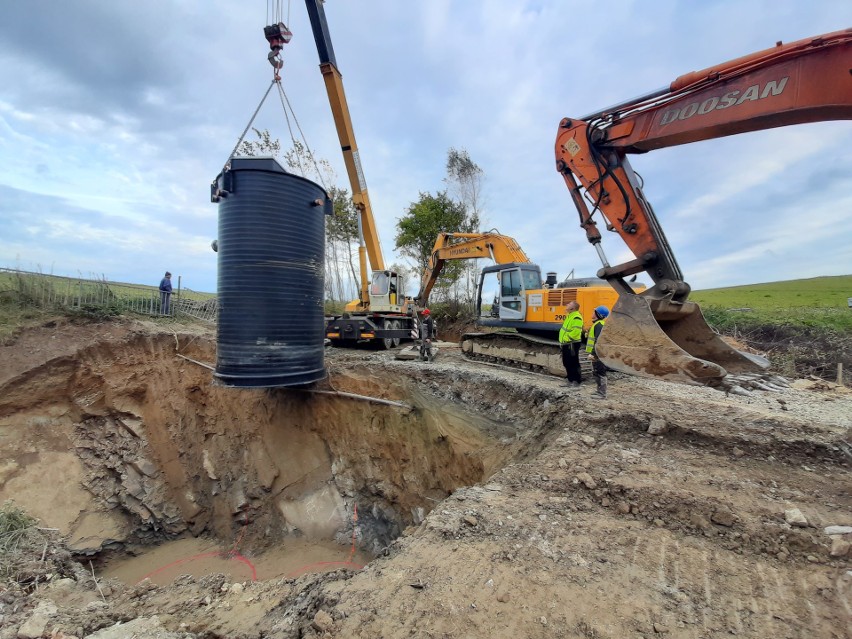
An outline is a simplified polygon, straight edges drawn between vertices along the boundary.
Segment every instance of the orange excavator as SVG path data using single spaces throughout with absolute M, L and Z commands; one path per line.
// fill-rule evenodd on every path
M 596 347 L 598 356 L 611 369 L 652 377 L 719 387 L 731 387 L 726 375 L 762 372 L 770 365 L 765 359 L 739 351 L 729 346 L 708 326 L 698 306 L 687 299 L 690 291 L 661 227 L 628 160 L 628 155 L 746 132 L 817 121 L 852 119 L 852 28 L 777 46 L 679 77 L 667 87 L 576 119 L 567 117 L 560 122 L 555 147 L 556 163 L 579 213 L 580 223 L 604 266 L 597 273 L 620 293 Z M 594 215 L 601 212 L 607 229 L 620 235 L 636 258 L 621 264 L 610 265 L 601 246 L 601 237 Z M 633 291 L 624 278 L 644 271 L 655 284 L 642 292 Z

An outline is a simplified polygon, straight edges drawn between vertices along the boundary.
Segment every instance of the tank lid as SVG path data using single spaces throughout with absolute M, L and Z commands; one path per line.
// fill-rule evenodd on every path
M 230 171 L 243 170 L 267 171 L 278 173 L 288 173 L 278 162 L 274 157 L 233 157 L 230 162 Z

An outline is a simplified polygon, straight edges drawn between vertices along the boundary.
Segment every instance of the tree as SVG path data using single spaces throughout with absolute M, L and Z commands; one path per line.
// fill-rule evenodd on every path
M 240 143 L 234 155 L 255 157 L 264 156 L 270 156 L 280 160 L 281 146 L 280 142 L 277 138 L 273 138 L 268 130 L 259 130 L 253 127 L 252 130 L 258 138 L 256 141 L 244 140 Z
M 272 136 L 267 129 L 261 130 L 251 127 L 258 140 L 243 140 L 238 147 L 235 155 L 258 157 L 263 156 L 273 157 L 284 165 L 290 172 L 312 180 L 316 180 L 325 188 L 330 191 L 336 182 L 336 175 L 329 162 L 324 159 L 317 160 L 312 151 L 299 140 L 292 140 L 292 147 L 282 154 L 280 141 Z
M 316 159 L 312 151 L 301 142 L 293 139 L 293 147 L 284 153 L 284 162 L 291 171 L 309 179 L 317 181 L 330 192 L 336 183 L 336 174 L 328 161 L 324 159 Z
M 417 271 L 422 274 L 427 267 L 434 243 L 440 232 L 470 232 L 469 222 L 465 206 L 461 203 L 453 201 L 444 190 L 434 195 L 421 192 L 418 201 L 411 204 L 406 213 L 397 223 L 397 233 L 395 239 L 395 245 L 402 255 L 414 261 Z M 462 271 L 462 262 L 450 261 L 445 264 L 440 278 L 435 287 L 435 292 L 439 295 L 446 292 L 458 279 Z
M 358 213 L 347 190 L 331 186 L 329 193 L 333 203 L 334 214 L 326 219 L 326 240 L 327 244 L 326 255 L 326 290 L 328 298 L 332 300 L 345 300 L 356 296 L 360 285 L 357 268 L 355 264 L 356 254 L 352 245 L 358 243 Z M 341 263 L 348 267 L 348 276 L 344 277 L 341 273 Z M 351 285 L 354 281 L 354 293 Z
M 451 146 L 447 154 L 446 171 L 447 175 L 444 180 L 454 197 L 466 207 L 468 215 L 466 224 L 471 232 L 479 232 L 481 228 L 484 201 L 482 193 L 484 178 L 484 172 L 470 157 L 466 149 L 459 150 Z M 473 293 L 477 285 L 478 273 L 478 260 L 465 261 L 462 268 L 463 275 L 458 278 L 467 302 L 472 300 Z M 461 296 L 457 289 L 456 294 L 457 299 Z
M 446 168 L 447 175 L 444 180 L 455 197 L 466 206 L 469 217 L 469 224 L 474 231 L 478 231 L 481 223 L 481 215 L 484 203 L 482 193 L 484 177 L 484 171 L 475 163 L 471 159 L 467 150 L 452 147 L 448 150 Z

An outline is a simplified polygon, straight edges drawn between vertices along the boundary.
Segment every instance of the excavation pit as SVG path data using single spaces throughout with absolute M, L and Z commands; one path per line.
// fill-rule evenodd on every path
M 471 413 L 459 402 L 439 401 L 421 389 L 417 375 L 391 374 L 368 366 L 333 375 L 323 392 L 233 389 L 217 385 L 202 363 L 214 360 L 213 342 L 189 337 L 138 335 L 122 341 L 93 344 L 72 357 L 55 359 L 27 371 L 6 383 L 0 405 L 0 424 L 6 456 L 0 470 L 0 500 L 12 499 L 41 521 L 67 535 L 72 552 L 104 574 L 132 584 L 146 577 L 163 584 L 183 573 L 200 576 L 221 571 L 239 582 L 339 569 L 359 569 L 398 537 L 406 527 L 420 524 L 431 510 L 456 489 L 482 482 L 505 462 L 512 426 Z

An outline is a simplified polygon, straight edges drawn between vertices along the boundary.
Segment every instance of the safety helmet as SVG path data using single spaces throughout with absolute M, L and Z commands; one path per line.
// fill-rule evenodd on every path
M 430 311 L 428 308 L 424 308 L 422 312 L 423 315 L 430 315 Z
M 599 306 L 594 309 L 594 311 L 601 319 L 608 317 L 609 313 L 610 313 L 609 309 L 605 306 Z

